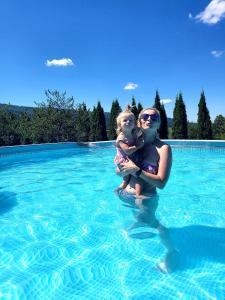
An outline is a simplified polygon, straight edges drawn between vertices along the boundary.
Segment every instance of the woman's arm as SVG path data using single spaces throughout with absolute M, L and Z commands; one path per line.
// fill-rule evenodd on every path
M 122 168 L 121 168 L 123 176 L 125 174 L 130 174 L 134 176 L 139 171 L 139 177 L 145 181 L 145 182 L 158 188 L 163 189 L 169 177 L 172 164 L 172 156 L 171 147 L 168 145 L 163 145 L 159 151 L 159 166 L 157 175 L 152 174 L 142 170 L 140 174 L 140 168 L 136 165 L 130 160 L 127 162 L 121 164 Z

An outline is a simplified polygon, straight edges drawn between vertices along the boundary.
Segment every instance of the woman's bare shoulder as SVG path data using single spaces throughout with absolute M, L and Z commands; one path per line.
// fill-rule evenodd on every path
M 161 148 L 163 147 L 164 148 L 170 149 L 171 148 L 170 145 L 161 140 L 158 140 L 157 142 L 157 146 Z
M 159 151 L 164 151 L 162 152 L 167 151 L 171 151 L 171 146 L 163 141 L 162 140 L 158 140 L 157 145 L 157 149 L 158 147 Z

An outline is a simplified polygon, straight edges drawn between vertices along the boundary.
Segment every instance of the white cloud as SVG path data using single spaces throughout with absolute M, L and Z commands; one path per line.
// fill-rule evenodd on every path
M 162 99 L 160 100 L 161 104 L 167 104 L 172 102 L 172 100 L 170 99 Z
M 212 52 L 211 50 L 211 54 L 215 57 L 218 58 L 222 56 L 224 53 L 224 51 L 220 50 L 213 50 Z
M 49 67 L 54 66 L 72 66 L 74 65 L 73 61 L 69 58 L 63 58 L 61 59 L 46 60 L 48 61 L 44 64 Z
M 138 84 L 130 82 L 128 82 L 124 88 L 126 90 L 134 90 L 134 89 L 138 88 Z
M 203 23 L 208 24 L 217 24 L 221 19 L 225 17 L 225 0 L 212 0 L 206 8 L 195 17 L 196 20 L 198 20 Z
M 190 12 L 188 16 L 191 20 L 193 17 L 191 13 Z

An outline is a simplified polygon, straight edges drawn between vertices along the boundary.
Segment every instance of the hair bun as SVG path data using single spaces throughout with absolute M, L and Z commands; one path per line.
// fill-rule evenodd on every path
M 124 112 L 131 112 L 131 108 L 132 108 L 130 104 L 128 104 L 125 109 Z

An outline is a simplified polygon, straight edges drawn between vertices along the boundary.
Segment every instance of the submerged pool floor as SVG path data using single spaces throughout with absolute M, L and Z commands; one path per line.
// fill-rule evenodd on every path
M 122 203 L 113 191 L 121 179 L 114 174 L 115 168 L 113 161 L 115 151 L 114 147 L 97 148 L 82 148 L 64 149 L 6 156 L 0 158 L 0 299 L 114 299 L 161 299 L 225 299 L 225 181 L 225 150 L 173 148 L 173 165 L 170 179 L 165 189 L 159 191 L 159 204 L 156 214 L 161 223 L 168 228 L 172 240 L 181 257 L 178 269 L 170 274 L 162 274 L 156 266 L 165 256 L 166 250 L 159 237 L 157 231 L 145 225 L 131 229 L 135 221 L 136 209 Z

